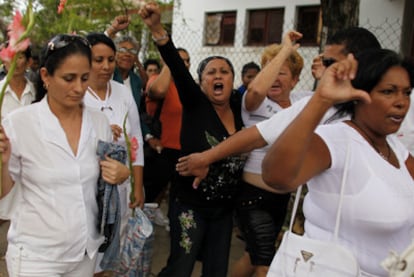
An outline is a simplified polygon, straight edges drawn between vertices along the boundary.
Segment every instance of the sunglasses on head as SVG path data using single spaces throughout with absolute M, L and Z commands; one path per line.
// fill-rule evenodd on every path
M 328 67 L 337 62 L 338 61 L 332 58 L 322 58 L 322 63 L 324 67 Z
M 79 42 L 88 47 L 89 48 L 91 48 L 91 46 L 87 39 L 83 37 L 76 35 L 70 35 L 62 34 L 54 37 L 50 40 L 47 46 L 46 57 L 47 57 L 56 50 L 61 49 L 75 42 Z
M 138 54 L 138 50 L 134 48 L 129 48 L 121 47 L 116 50 L 120 53 L 128 53 L 133 55 L 137 55 Z

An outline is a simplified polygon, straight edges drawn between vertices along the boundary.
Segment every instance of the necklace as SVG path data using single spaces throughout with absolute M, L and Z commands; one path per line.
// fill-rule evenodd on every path
M 384 160 L 389 161 L 391 154 L 391 149 L 387 141 L 386 140 L 387 152 L 388 152 L 386 156 L 382 151 L 379 150 L 379 149 L 375 144 L 373 140 L 369 137 L 365 131 L 361 128 L 359 126 L 354 120 L 351 120 L 351 121 L 356 128 L 361 132 L 364 138 L 368 140 L 369 143 Z
M 107 104 L 110 92 L 110 84 L 108 81 L 107 85 L 107 89 L 105 95 L 105 99 L 102 101 L 101 99 L 95 91 L 90 87 L 88 87 L 88 91 L 98 100 L 102 103 L 100 110 L 103 111 L 106 109 L 110 109 L 108 110 L 112 111 L 112 107 L 111 106 Z

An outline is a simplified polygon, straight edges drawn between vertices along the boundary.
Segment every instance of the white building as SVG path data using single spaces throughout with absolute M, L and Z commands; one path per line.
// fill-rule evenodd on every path
M 320 13 L 320 0 L 314 0 L 211 0 L 207 1 L 177 0 L 174 7 L 172 33 L 174 43 L 178 46 L 186 48 L 190 52 L 192 66 L 191 71 L 195 78 L 198 62 L 209 55 L 222 55 L 230 59 L 234 63 L 236 74 L 235 86 L 240 84 L 240 73 L 242 65 L 248 62 L 253 61 L 260 64 L 260 56 L 264 46 L 272 43 L 271 37 L 280 37 L 286 30 L 303 28 L 307 29 L 300 51 L 305 60 L 305 66 L 297 89 L 312 89 L 313 80 L 310 74 L 310 68 L 312 60 L 319 52 L 319 41 L 321 28 Z M 360 0 L 360 26 L 367 28 L 376 35 L 384 48 L 388 48 L 414 56 L 414 23 L 412 19 L 414 15 L 414 0 Z

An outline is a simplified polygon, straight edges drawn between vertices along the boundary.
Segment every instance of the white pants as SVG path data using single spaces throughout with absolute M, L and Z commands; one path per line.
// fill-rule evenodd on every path
M 92 259 L 87 255 L 85 255 L 83 260 L 79 262 L 59 262 L 28 259 L 22 255 L 19 250 L 14 247 L 11 250 L 9 246 L 6 256 L 7 268 L 10 277 L 81 277 L 93 277 L 97 254 Z

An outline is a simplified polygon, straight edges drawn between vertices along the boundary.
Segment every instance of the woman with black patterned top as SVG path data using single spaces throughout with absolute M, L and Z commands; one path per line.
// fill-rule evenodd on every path
M 172 186 L 170 198 L 169 213 L 171 232 L 171 250 L 167 265 L 158 276 L 176 276 L 183 277 L 191 275 L 195 261 L 198 257 L 203 262 L 202 276 L 226 277 L 232 229 L 233 200 L 237 191 L 237 185 L 244 163 L 243 156 L 233 156 L 211 165 L 209 174 L 198 187 L 193 187 L 194 177 L 188 177 L 178 176 Z M 181 135 L 181 155 L 187 155 L 194 152 L 199 152 L 210 148 L 222 141 L 242 128 L 240 94 L 233 93 L 234 71 L 231 62 L 225 58 L 220 56 L 208 57 L 200 63 L 198 71 L 200 86 L 195 82 L 185 66 L 170 38 L 160 22 L 160 12 L 157 3 L 150 3 L 141 8 L 140 14 L 144 22 L 149 28 L 161 54 L 165 62 L 171 70 L 183 107 Z

